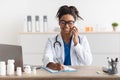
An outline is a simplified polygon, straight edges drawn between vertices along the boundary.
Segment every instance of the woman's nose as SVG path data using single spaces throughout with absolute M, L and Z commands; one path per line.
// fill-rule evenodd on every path
M 69 26 L 66 22 L 65 27 L 69 27 Z

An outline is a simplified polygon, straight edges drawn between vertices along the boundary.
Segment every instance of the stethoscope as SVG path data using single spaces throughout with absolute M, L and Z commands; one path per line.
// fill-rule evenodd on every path
M 55 41 L 53 46 L 54 46 L 55 49 L 55 45 L 58 44 L 59 44 L 60 48 L 61 47 L 61 43 L 57 40 L 58 36 L 58 34 L 55 38 Z
M 58 34 L 55 38 L 55 41 L 53 45 L 55 49 L 55 45 L 58 44 L 59 44 L 60 48 L 61 46 L 61 44 L 58 40 Z M 80 44 L 80 37 L 78 35 L 79 42 Z

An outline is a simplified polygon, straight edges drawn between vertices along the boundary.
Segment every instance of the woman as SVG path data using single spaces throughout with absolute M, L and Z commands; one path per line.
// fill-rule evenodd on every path
M 74 25 L 75 21 L 79 18 L 83 19 L 79 16 L 79 13 L 75 6 L 71 6 L 63 5 L 65 6 L 61 6 L 57 13 L 57 15 L 56 15 L 59 21 L 59 25 L 61 30 L 59 34 L 52 38 L 49 38 L 47 44 L 46 43 L 45 53 L 43 59 L 43 61 L 44 65 L 54 70 L 60 70 L 64 69 L 64 65 L 69 65 L 67 66 L 71 65 L 73 66 L 84 65 L 90 65 L 92 62 L 92 57 L 90 49 L 89 44 L 85 36 L 83 36 L 79 35 L 78 30 L 79 29 L 75 26 Z

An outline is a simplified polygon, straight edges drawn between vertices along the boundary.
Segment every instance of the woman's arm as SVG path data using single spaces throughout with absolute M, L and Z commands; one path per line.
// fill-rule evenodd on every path
M 43 60 L 44 66 L 51 68 L 49 69 L 58 70 L 63 70 L 64 68 L 64 66 L 59 63 L 55 63 L 54 60 L 54 55 L 53 54 L 54 50 L 52 44 L 52 40 L 48 39 L 48 41 L 47 41 L 44 53 L 45 53 L 43 57 Z
M 82 63 L 82 64 L 86 65 L 90 65 L 92 62 L 92 56 L 89 44 L 87 39 L 84 35 L 84 37 L 81 37 L 83 38 L 79 40 L 81 40 L 80 43 L 78 43 L 75 47 L 75 51 L 78 58 Z

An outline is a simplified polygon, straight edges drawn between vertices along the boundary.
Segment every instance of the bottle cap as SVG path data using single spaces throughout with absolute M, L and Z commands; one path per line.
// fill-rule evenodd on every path
M 35 16 L 35 20 L 38 21 L 39 21 L 39 16 Z
M 43 22 L 47 22 L 47 16 L 45 14 L 43 17 Z
M 5 61 L 0 61 L 0 65 L 5 65 Z
M 27 21 L 31 21 L 31 19 L 32 21 L 31 16 L 27 16 Z
M 16 61 L 14 59 L 10 59 L 9 58 L 8 63 L 14 63 Z

